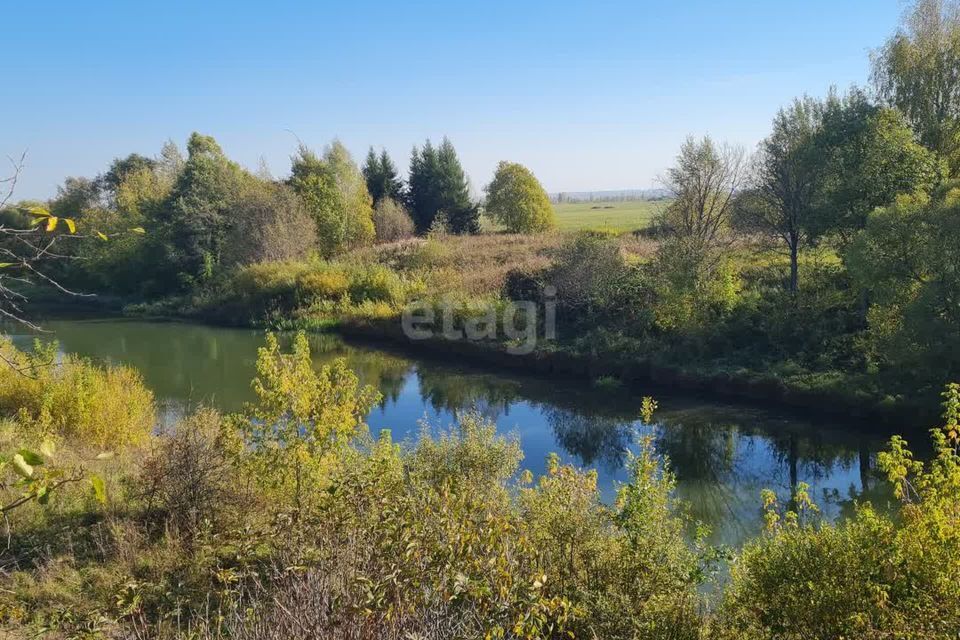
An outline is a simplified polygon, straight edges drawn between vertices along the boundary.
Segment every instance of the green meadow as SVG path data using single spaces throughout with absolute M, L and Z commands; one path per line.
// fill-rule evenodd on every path
M 631 231 L 647 227 L 654 216 L 666 206 L 667 201 L 634 200 L 618 202 L 577 202 L 554 204 L 558 228 L 564 231 L 603 228 L 619 231 Z

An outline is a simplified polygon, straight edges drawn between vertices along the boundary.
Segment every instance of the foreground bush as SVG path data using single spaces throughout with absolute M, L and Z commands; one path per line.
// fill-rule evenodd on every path
M 817 522 L 803 488 L 784 518 L 777 514 L 773 496 L 768 496 L 767 534 L 747 546 L 736 563 L 719 618 L 724 622 L 724 638 L 954 638 L 960 626 L 960 505 L 960 439 L 957 432 L 960 415 L 960 385 L 951 385 L 947 392 L 945 428 L 932 431 L 936 457 L 926 466 L 915 460 L 902 439 L 894 437 L 890 451 L 880 455 L 880 467 L 888 473 L 901 504 L 896 514 L 881 513 L 868 505 L 860 505 L 853 517 L 834 526 Z
M 287 353 L 272 336 L 258 355 L 257 402 L 230 417 L 201 409 L 171 431 L 153 436 L 144 450 L 127 449 L 102 476 L 110 498 L 96 502 L 87 488 L 28 502 L 12 521 L 9 547 L 0 557 L 0 622 L 68 637 L 159 638 L 685 638 L 950 638 L 960 626 L 960 506 L 960 385 L 948 388 L 945 428 L 934 431 L 935 457 L 927 466 L 916 461 L 899 438 L 880 459 L 901 504 L 894 513 L 862 504 L 851 518 L 836 525 L 821 522 L 803 484 L 786 510 L 766 491 L 767 530 L 731 561 L 729 582 L 716 586 L 718 610 L 708 610 L 701 586 L 712 577 L 718 553 L 688 538 L 693 526 L 673 496 L 675 478 L 644 440 L 612 505 L 600 500 L 595 473 L 578 470 L 551 456 L 542 478 L 519 472 L 522 455 L 519 443 L 476 414 L 463 414 L 446 430 L 427 425 L 415 443 L 396 444 L 387 433 L 371 438 L 363 419 L 379 397 L 340 362 L 315 370 L 303 334 Z M 76 457 L 74 450 L 53 451 L 44 444 L 39 453 L 23 452 L 11 460 L 4 492 L 26 463 Z M 64 440 L 63 422 L 46 434 Z M 10 423 L 0 435 L 17 433 Z
M 81 358 L 59 355 L 56 343 L 43 345 L 37 341 L 32 352 L 18 351 L 5 337 L 0 342 L 0 356 L 4 362 L 0 368 L 0 414 L 16 418 L 23 428 L 35 434 L 47 434 L 97 447 L 116 448 L 144 442 L 156 423 L 152 392 L 145 387 L 138 372 L 127 367 L 101 367 Z
M 634 480 L 614 508 L 601 503 L 594 475 L 551 461 L 549 474 L 533 485 L 527 477 L 516 487 L 521 448 L 477 415 L 464 415 L 447 431 L 425 430 L 416 445 L 398 446 L 386 435 L 371 439 L 362 420 L 377 396 L 340 363 L 315 371 L 302 335 L 288 354 L 271 337 L 258 359 L 257 402 L 240 414 L 225 417 L 203 410 L 169 433 L 157 436 L 138 469 L 110 486 L 126 487 L 106 510 L 92 509 L 87 517 L 95 526 L 75 527 L 68 539 L 52 536 L 42 550 L 32 546 L 33 533 L 15 536 L 12 552 L 20 558 L 18 568 L 2 580 L 0 615 L 6 622 L 35 623 L 73 636 L 96 632 L 119 638 L 135 632 L 144 637 L 323 637 L 376 638 L 583 637 L 642 633 L 649 637 L 691 637 L 699 623 L 695 604 L 700 558 L 682 539 L 683 522 L 674 514 L 669 476 L 647 455 L 634 468 Z M 665 534 L 645 540 L 646 529 Z

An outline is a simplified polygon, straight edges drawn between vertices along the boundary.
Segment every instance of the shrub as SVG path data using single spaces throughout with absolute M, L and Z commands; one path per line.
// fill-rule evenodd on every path
M 522 490 L 520 500 L 523 517 L 546 576 L 550 579 L 550 590 L 568 600 L 580 614 L 570 622 L 574 637 L 698 638 L 700 622 L 696 606 L 696 586 L 706 575 L 702 559 L 685 543 L 683 511 L 673 497 L 675 479 L 652 452 L 650 440 L 641 442 L 641 455 L 630 459 L 631 481 L 621 487 L 613 510 L 602 503 L 596 488 L 596 471 L 584 472 L 560 464 L 555 454 L 548 459 L 548 472 L 534 487 Z
M 901 502 L 898 514 L 883 514 L 866 505 L 860 506 L 853 517 L 834 526 L 803 517 L 811 504 L 802 484 L 793 503 L 801 507 L 779 515 L 772 493 L 766 496 L 768 533 L 747 546 L 732 567 L 731 578 L 718 620 L 723 622 L 721 637 L 798 639 L 811 637 L 916 638 L 950 638 L 960 626 L 960 602 L 954 586 L 960 582 L 960 517 L 956 497 L 960 491 L 960 438 L 957 433 L 960 416 L 960 385 L 950 385 L 946 393 L 945 428 L 932 431 L 935 457 L 927 466 L 915 461 L 902 438 L 893 437 L 889 450 L 879 456 L 879 466 L 887 473 Z
M 396 314 L 399 307 L 422 288 L 419 280 L 403 277 L 389 267 L 367 262 L 332 262 L 313 260 L 305 262 L 260 263 L 237 270 L 216 295 L 200 306 L 204 312 L 234 322 L 248 318 L 254 322 L 289 321 L 291 316 L 317 319 L 316 313 L 337 320 L 359 315 L 367 317 L 388 317 Z
M 661 329 L 684 331 L 695 331 L 706 327 L 714 319 L 733 308 L 740 288 L 739 278 L 735 267 L 729 259 L 711 252 L 705 253 L 685 240 L 670 239 L 661 246 L 650 269 L 652 273 L 652 284 L 656 299 L 654 311 L 656 323 Z
M 227 265 L 241 265 L 269 261 L 279 261 L 303 258 L 317 247 L 317 233 L 315 223 L 296 194 L 289 187 L 262 182 L 257 182 L 248 186 L 239 194 L 231 212 L 234 221 L 230 228 L 224 250 L 223 262 Z
M 320 299 L 338 299 L 348 292 L 350 285 L 349 277 L 340 269 L 321 269 L 298 274 L 296 285 L 298 300 L 302 303 L 308 303 L 313 300 Z
M 357 302 L 369 301 L 378 302 L 400 303 L 404 297 L 404 286 L 400 277 L 390 269 L 377 265 L 362 265 L 353 267 L 350 274 L 349 294 L 352 301 Z
M 613 239 L 583 232 L 567 242 L 557 251 L 553 265 L 546 274 L 544 282 L 556 287 L 558 304 L 572 311 L 585 310 L 597 304 L 604 304 L 608 299 L 608 289 L 614 287 L 617 280 L 624 271 L 625 265 L 618 245 Z
M 116 448 L 144 442 L 155 425 L 155 410 L 152 392 L 145 387 L 139 373 L 131 368 L 120 366 L 103 367 L 74 356 L 58 356 L 56 343 L 47 344 L 35 343 L 33 352 L 22 352 L 14 348 L 7 338 L 0 339 L 0 353 L 6 362 L 0 368 L 0 413 L 16 417 L 21 426 L 34 432 L 81 443 L 88 446 Z
M 192 536 L 198 533 L 203 524 L 210 524 L 218 530 L 223 530 L 230 524 L 226 517 L 227 513 L 239 506 L 242 496 L 223 431 L 223 419 L 216 411 L 202 408 L 177 424 L 172 432 L 157 438 L 150 453 L 143 462 L 139 476 L 138 488 L 146 502 L 147 512 L 157 511 L 164 524 L 176 526 L 177 531 Z
M 258 351 L 257 376 L 252 385 L 259 401 L 248 407 L 243 414 L 232 417 L 243 445 L 235 447 L 240 460 L 265 485 L 277 491 L 277 496 L 289 502 L 278 505 L 298 511 L 316 499 L 315 492 L 328 484 L 330 475 L 336 467 L 343 447 L 365 426 L 364 418 L 381 397 L 373 387 L 363 385 L 341 358 L 314 371 L 306 334 L 300 331 L 294 338 L 291 353 L 283 353 L 275 335 L 267 334 L 266 345 Z
M 403 206 L 391 198 L 385 197 L 376 204 L 373 213 L 373 220 L 376 232 L 376 240 L 381 243 L 392 242 L 414 236 L 415 228 L 412 218 Z

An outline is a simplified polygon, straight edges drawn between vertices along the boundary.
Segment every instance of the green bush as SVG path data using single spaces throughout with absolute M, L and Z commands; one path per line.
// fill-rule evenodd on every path
M 803 485 L 794 500 L 794 507 L 781 516 L 771 493 L 766 496 L 768 532 L 747 546 L 732 567 L 731 578 L 718 619 L 722 637 L 739 638 L 949 638 L 960 628 L 960 600 L 955 589 L 960 580 L 960 511 L 956 497 L 960 494 L 960 438 L 957 433 L 960 416 L 960 386 L 951 384 L 947 391 L 945 427 L 932 431 L 935 457 L 927 466 L 915 460 L 902 438 L 894 437 L 889 451 L 880 455 L 879 463 L 893 484 L 901 506 L 895 514 L 880 513 L 868 505 L 860 505 L 853 517 L 836 525 L 818 523 Z
M 251 265 L 238 269 L 216 290 L 205 299 L 196 298 L 198 314 L 229 322 L 250 322 L 256 324 L 290 321 L 292 316 L 304 320 L 328 317 L 338 320 L 353 317 L 393 317 L 410 298 L 420 293 L 422 288 L 419 280 L 405 277 L 388 267 L 368 262 L 334 262 L 311 260 L 302 262 L 270 262 Z
M 375 302 L 384 302 L 398 304 L 403 301 L 405 292 L 404 282 L 398 274 L 388 268 L 377 265 L 359 265 L 353 267 L 350 272 L 350 282 L 348 290 L 351 300 L 357 303 L 368 301 Z
M 347 294 L 351 283 L 348 275 L 339 269 L 325 269 L 302 273 L 297 277 L 296 287 L 298 300 L 302 303 L 308 303 L 315 300 L 338 299 Z
M 412 237 L 415 232 L 414 223 L 407 210 L 399 203 L 389 197 L 383 197 L 376 205 L 373 210 L 373 221 L 375 229 L 377 242 L 383 243 L 396 241 Z

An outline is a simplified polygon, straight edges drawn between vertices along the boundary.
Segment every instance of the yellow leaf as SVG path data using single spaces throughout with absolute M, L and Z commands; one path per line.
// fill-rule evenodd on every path
M 16 472 L 23 477 L 28 479 L 32 477 L 34 471 L 32 466 L 27 463 L 22 455 L 18 453 L 13 456 L 13 467 Z
M 49 440 L 45 440 L 41 445 L 39 449 L 40 453 L 47 459 L 52 459 L 55 454 L 55 446 L 53 442 Z
M 46 231 L 51 232 L 55 230 L 57 226 L 58 221 L 58 217 L 54 216 L 50 216 L 47 220 Z
M 145 229 L 142 227 L 135 227 L 129 230 L 133 231 L 132 232 L 140 234 L 145 234 Z
M 96 498 L 100 503 L 105 504 L 107 500 L 107 497 L 105 483 L 102 477 L 98 475 L 94 475 L 90 477 L 90 482 Z
M 70 218 L 64 218 L 64 222 L 65 222 L 68 228 L 70 233 L 72 234 L 76 233 L 76 225 L 74 220 Z
M 98 238 L 104 241 L 108 241 L 108 237 L 103 232 L 97 231 L 96 234 Z
M 45 217 L 49 217 L 50 215 L 49 211 L 41 207 L 28 207 L 23 210 L 32 215 Z

